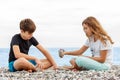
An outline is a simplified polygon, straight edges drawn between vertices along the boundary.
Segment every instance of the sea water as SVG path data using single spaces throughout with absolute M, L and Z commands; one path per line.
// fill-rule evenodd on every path
M 60 48 L 46 48 L 50 53 L 55 60 L 58 65 L 61 66 L 66 65 L 70 65 L 69 60 L 70 62 L 70 59 L 75 57 L 77 56 L 74 56 L 66 55 L 62 58 L 59 57 L 58 51 Z M 0 67 L 7 67 L 8 65 L 9 50 L 9 48 L 0 48 Z M 113 63 L 116 64 L 120 64 L 120 47 L 114 47 L 113 50 Z M 40 51 L 35 48 L 31 47 L 33 48 L 30 48 L 29 53 L 29 55 L 34 56 L 40 59 L 46 58 L 45 57 Z M 65 49 L 67 51 L 71 51 L 79 49 L 79 48 L 61 48 L 63 49 Z M 84 55 L 88 55 L 91 56 L 91 54 L 89 53 L 91 53 L 89 49 L 84 53 Z

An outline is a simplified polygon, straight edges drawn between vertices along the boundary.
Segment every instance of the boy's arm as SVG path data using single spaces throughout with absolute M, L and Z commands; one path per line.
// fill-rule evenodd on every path
M 13 47 L 13 51 L 16 58 L 24 57 L 25 58 L 28 60 L 36 60 L 36 58 L 32 56 L 30 56 L 26 54 L 21 53 L 18 45 L 14 45 Z
M 46 55 L 46 58 L 50 61 L 53 66 L 57 68 L 57 65 L 52 57 L 49 52 L 45 49 L 39 44 L 36 46 L 44 55 L 45 57 Z

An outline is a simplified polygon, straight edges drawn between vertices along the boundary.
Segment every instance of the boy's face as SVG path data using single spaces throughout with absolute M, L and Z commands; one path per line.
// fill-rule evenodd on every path
M 34 33 L 28 33 L 30 32 L 21 30 L 21 36 L 24 40 L 28 40 L 32 38 L 33 34 Z

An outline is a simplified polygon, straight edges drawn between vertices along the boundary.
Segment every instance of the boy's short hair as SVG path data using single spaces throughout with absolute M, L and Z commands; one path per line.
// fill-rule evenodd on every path
M 20 29 L 24 31 L 28 31 L 29 33 L 33 33 L 35 31 L 36 27 L 34 23 L 31 19 L 28 18 L 26 19 L 21 20 L 20 25 Z

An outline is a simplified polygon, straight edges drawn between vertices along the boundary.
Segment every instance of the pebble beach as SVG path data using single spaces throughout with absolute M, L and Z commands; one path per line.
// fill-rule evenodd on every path
M 8 68 L 6 67 L 1 67 L 0 70 L 0 80 L 120 80 L 120 65 L 113 65 L 111 69 L 106 71 L 101 71 L 89 70 L 77 71 L 64 69 L 62 68 L 55 71 L 56 70 L 48 69 L 44 71 L 43 72 L 39 70 L 36 72 L 28 73 L 30 72 L 25 71 L 9 72 Z

